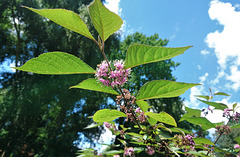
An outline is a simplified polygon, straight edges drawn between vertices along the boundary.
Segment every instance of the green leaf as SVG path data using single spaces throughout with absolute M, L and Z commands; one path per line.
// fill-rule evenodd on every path
M 121 95 L 109 86 L 106 86 L 102 84 L 103 83 L 97 81 L 97 79 L 92 78 L 88 78 L 90 79 L 85 80 L 77 85 L 70 87 L 71 88 L 77 88 L 90 90 L 97 91 L 101 92 L 108 93 L 116 95 Z
M 94 26 L 98 32 L 100 36 L 103 41 L 106 41 L 110 35 L 111 35 L 121 28 L 122 23 L 123 25 L 123 20 L 116 14 L 112 12 L 103 5 L 100 0 L 95 0 L 88 6 L 90 16 L 92 20 Z
M 223 110 L 227 108 L 228 108 L 228 106 L 222 103 L 219 103 L 206 101 L 199 99 L 198 100 L 208 105 L 215 107 L 215 109 Z
M 239 124 L 232 126 L 231 129 L 235 129 L 240 128 L 240 124 Z
M 89 129 L 97 127 L 103 125 L 103 122 L 99 123 L 93 123 L 84 128 L 85 129 Z
M 150 63 L 152 62 L 156 62 L 169 59 L 184 53 L 188 48 L 192 47 L 192 46 L 173 48 L 161 47 L 145 45 L 140 45 L 136 44 L 129 47 L 127 52 L 125 62 L 125 67 L 123 68 L 127 69 L 130 68 L 144 64 Z
M 69 74 L 80 74 L 84 73 L 93 74 L 95 73 L 95 70 L 78 58 L 73 55 L 67 53 L 61 52 L 48 52 L 50 53 L 46 53 L 39 55 L 39 57 L 31 59 L 24 64 L 24 65 L 20 67 L 16 67 L 15 69 L 34 73 L 41 74 L 52 74 L 56 75 Z
M 238 144 L 240 144 L 240 136 L 233 139 L 236 141 L 237 141 Z
M 150 117 L 160 122 L 164 122 L 163 123 L 177 127 L 176 121 L 175 120 L 172 116 L 165 112 L 160 112 L 159 114 L 150 112 L 146 112 L 145 115 Z
M 93 36 L 92 36 L 87 27 L 87 26 L 82 20 L 79 15 L 71 11 L 63 9 L 36 9 L 24 6 L 26 8 L 56 23 L 68 29 L 80 34 L 93 40 L 94 42 L 95 40 Z
M 104 152 L 101 154 L 111 155 L 120 154 L 124 152 L 123 150 L 112 150 L 110 151 Z
M 127 134 L 131 136 L 140 137 L 142 138 L 143 136 L 139 134 L 132 132 L 128 132 Z
M 145 101 L 136 101 L 136 103 L 144 113 L 147 112 L 149 106 L 147 102 Z
M 185 106 L 185 110 L 188 112 L 184 114 L 179 121 L 179 122 L 183 121 L 187 118 L 192 117 L 201 117 L 201 110 L 197 109 L 192 109 Z
M 214 95 L 218 95 L 227 96 L 231 96 L 223 92 L 216 92 L 218 93 L 214 93 Z
M 114 120 L 117 118 L 122 117 L 127 117 L 125 113 L 124 115 L 124 113 L 117 110 L 103 109 L 102 110 L 98 110 L 94 115 L 93 117 L 93 121 L 98 122 L 106 122 Z
M 206 130 L 211 128 L 215 128 L 215 125 L 209 121 L 209 120 L 204 117 L 193 117 L 189 118 L 185 118 L 185 120 L 186 120 L 190 123 L 201 126 L 203 130 Z
M 195 95 L 195 97 L 204 98 L 205 100 L 209 100 L 213 97 L 201 95 Z
M 157 120 L 154 119 L 150 117 L 148 119 L 149 124 L 153 126 L 157 123 Z
M 173 132 L 183 133 L 184 135 L 184 133 L 188 134 L 192 134 L 193 133 L 185 129 L 181 128 L 177 128 L 173 127 L 175 128 L 168 128 Z
M 204 144 L 213 145 L 215 144 L 211 141 L 205 138 L 193 138 L 193 139 L 196 145 L 197 144 Z
M 234 112 L 237 105 L 237 103 L 234 103 L 233 106 L 233 110 Z
M 193 84 L 177 82 L 165 80 L 156 80 L 148 82 L 141 87 L 138 96 L 135 98 L 139 101 L 140 100 L 152 99 L 157 98 L 163 98 L 176 97 L 182 94 L 188 89 L 197 85 L 201 85 L 199 84 Z

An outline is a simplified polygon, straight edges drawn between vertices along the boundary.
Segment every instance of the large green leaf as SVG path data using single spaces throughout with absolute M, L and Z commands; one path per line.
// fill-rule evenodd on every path
M 201 84 L 194 84 L 177 82 L 165 80 L 156 80 L 148 82 L 142 86 L 137 97 L 135 98 L 138 100 L 142 100 L 158 98 L 163 98 L 176 97 L 182 94 L 188 89 L 192 87 Z
M 176 121 L 175 120 L 172 116 L 165 112 L 160 112 L 159 114 L 150 112 L 146 112 L 145 115 L 150 117 L 160 122 L 171 125 L 177 127 Z
M 193 117 L 200 117 L 201 115 L 201 110 L 197 109 L 192 109 L 185 106 L 185 110 L 188 112 L 184 114 L 179 121 L 180 122 L 186 119 L 186 118 Z
M 94 115 L 93 117 L 93 121 L 98 122 L 107 122 L 117 119 L 115 118 L 123 117 L 127 117 L 125 113 L 124 115 L 124 113 L 117 110 L 103 109 L 102 110 L 98 110 Z
M 100 36 L 103 41 L 106 41 L 110 35 L 111 35 L 121 28 L 122 23 L 123 25 L 123 20 L 116 14 L 112 12 L 103 5 L 100 0 L 94 0 L 88 7 L 90 15 L 91 18 L 94 26 L 98 32 Z
M 136 101 L 136 103 L 140 108 L 143 112 L 147 112 L 149 106 L 147 102 L 145 101 Z
M 211 128 L 215 128 L 215 125 L 209 121 L 209 120 L 204 117 L 192 117 L 188 118 L 185 118 L 185 120 L 186 120 L 190 123 L 201 126 L 203 130 L 206 130 Z
M 213 94 L 216 95 L 227 96 L 231 96 L 223 92 L 218 92 Z
M 91 78 L 86 80 L 85 80 L 77 85 L 70 87 L 71 88 L 78 88 L 90 90 L 102 92 L 108 93 L 116 95 L 121 95 L 109 86 L 106 86 L 102 84 L 103 83 L 97 81 L 97 79 Z
M 78 74 L 85 73 L 94 74 L 95 70 L 78 58 L 70 54 L 62 52 L 48 52 L 50 53 L 45 53 L 40 55 L 39 57 L 31 59 L 24 64 L 24 65 L 20 67 L 16 67 L 15 69 L 34 73 L 43 74 L 53 74 L 57 75 L 66 74 Z
M 215 144 L 211 141 L 205 138 L 195 138 L 193 139 L 196 144 L 204 144 L 213 145 Z
M 125 69 L 130 68 L 144 64 L 160 61 L 172 58 L 176 56 L 184 53 L 187 49 L 191 47 L 192 46 L 173 48 L 161 47 L 145 45 L 140 45 L 136 44 L 138 45 L 133 45 L 129 47 L 126 55 L 125 64 Z
M 54 22 L 68 29 L 78 33 L 95 41 L 94 37 L 92 36 L 87 27 L 87 26 L 82 20 L 79 15 L 78 15 L 72 11 L 67 10 L 63 9 L 36 9 L 28 7 L 24 7 L 44 17 L 49 19 Z
M 208 105 L 215 107 L 215 109 L 223 110 L 227 108 L 228 108 L 228 106 L 222 103 L 218 103 L 214 102 L 206 101 L 199 99 L 198 100 Z

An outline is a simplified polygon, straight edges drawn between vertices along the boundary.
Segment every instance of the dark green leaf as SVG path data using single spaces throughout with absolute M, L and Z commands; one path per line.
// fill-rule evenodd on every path
M 90 15 L 91 18 L 94 26 L 98 32 L 100 36 L 103 41 L 106 41 L 110 35 L 111 35 L 121 28 L 121 26 L 123 23 L 122 19 L 116 14 L 107 9 L 101 2 L 100 0 L 94 0 L 88 7 Z
M 117 110 L 103 109 L 102 110 L 98 110 L 94 115 L 93 117 L 93 121 L 98 122 L 106 122 L 114 120 L 117 118 L 122 117 L 127 117 L 125 113 L 124 115 L 124 113 Z
M 192 87 L 199 85 L 201 84 L 194 84 L 177 82 L 165 80 L 154 80 L 156 81 L 152 81 L 148 82 L 142 86 L 137 97 L 135 98 L 138 100 L 142 100 L 158 98 L 163 98 L 176 97 L 182 94 L 187 90 Z
M 240 144 L 240 136 L 233 139 L 236 141 L 237 141 L 238 144 Z
M 92 78 L 85 80 L 77 85 L 70 87 L 71 88 L 77 88 L 90 90 L 102 92 L 108 93 L 116 95 L 118 95 L 120 94 L 115 91 L 115 90 L 108 86 L 103 85 L 102 83 L 97 81 L 96 79 Z
M 34 73 L 41 74 L 61 75 L 64 74 L 80 74 L 85 73 L 94 74 L 95 70 L 78 58 L 70 54 L 62 52 L 48 52 L 50 53 L 45 53 L 40 55 L 39 57 L 31 59 L 24 64 L 24 65 L 20 67 L 16 67 L 15 69 Z

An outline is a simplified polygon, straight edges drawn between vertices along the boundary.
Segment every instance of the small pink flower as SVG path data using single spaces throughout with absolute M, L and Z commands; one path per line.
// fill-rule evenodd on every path
M 229 117 L 230 115 L 230 111 L 232 111 L 232 109 L 226 108 L 225 110 L 224 108 L 223 117 Z
M 138 113 L 140 113 L 140 108 L 137 108 L 135 112 Z
M 124 152 L 124 156 L 130 156 L 130 157 L 134 156 L 134 149 L 132 147 L 126 148 L 128 147 L 125 147 Z
M 153 155 L 155 152 L 153 148 L 149 146 L 145 146 L 147 147 L 146 153 L 149 155 Z
M 240 149 L 240 145 L 239 144 L 235 144 L 234 147 L 234 149 Z
M 109 129 L 111 129 L 112 128 L 112 124 L 108 123 L 109 122 L 104 122 L 104 125 Z

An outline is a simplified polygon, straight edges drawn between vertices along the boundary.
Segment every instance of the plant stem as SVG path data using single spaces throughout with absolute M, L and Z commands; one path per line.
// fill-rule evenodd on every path
M 103 56 L 107 63 L 109 67 L 110 71 L 113 71 L 108 60 L 104 51 L 104 42 L 102 42 L 102 45 L 99 45 L 99 42 L 98 45 L 101 51 Z M 131 112 L 133 116 L 135 121 L 140 129 L 144 131 L 137 120 L 135 113 L 131 110 Z M 124 94 L 120 86 L 118 84 L 117 87 L 119 90 L 124 100 L 124 102 L 127 102 L 124 96 Z
M 217 143 L 221 136 L 222 136 L 223 132 L 221 132 L 218 136 L 214 143 L 214 145 Z M 228 125 L 230 121 L 232 118 L 233 117 L 230 117 L 226 125 Z M 212 149 L 208 150 L 208 152 L 206 156 L 208 156 L 211 150 Z

